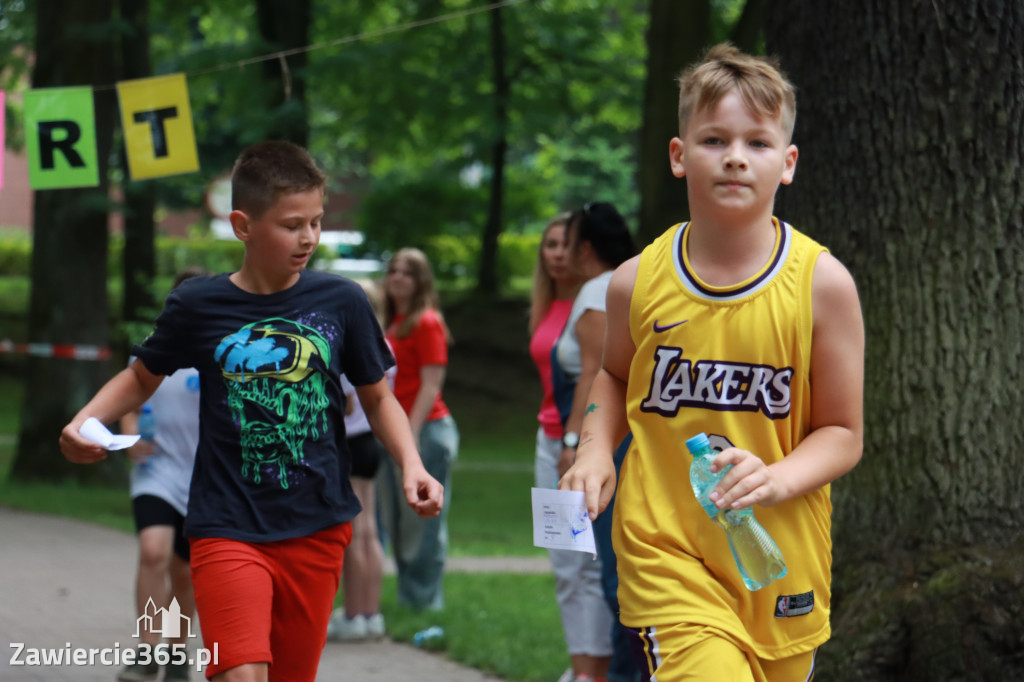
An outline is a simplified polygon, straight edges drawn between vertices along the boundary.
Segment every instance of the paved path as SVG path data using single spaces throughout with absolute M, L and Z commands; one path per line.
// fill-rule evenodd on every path
M 41 682 L 112 682 L 118 669 L 97 663 L 93 666 L 10 666 L 15 650 L 10 643 L 25 643 L 26 649 L 96 649 L 133 646 L 133 631 L 131 586 L 137 554 L 134 536 L 84 522 L 16 511 L 0 506 L 0 647 L 0 681 L 22 682 L 34 680 Z M 453 663 L 439 655 L 387 640 L 370 644 L 327 644 L 321 660 L 318 681 L 400 682 L 407 679 L 422 682 L 492 682 L 499 679 Z M 451 559 L 449 571 L 543 572 L 550 569 L 546 558 L 498 558 L 490 559 Z M 205 678 L 193 673 L 193 681 Z

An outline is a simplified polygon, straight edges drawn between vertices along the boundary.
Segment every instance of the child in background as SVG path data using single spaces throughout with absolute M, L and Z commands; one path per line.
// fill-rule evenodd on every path
M 793 181 L 798 153 L 790 141 L 796 114 L 794 89 L 773 63 L 723 45 L 680 76 L 680 133 L 669 144 L 671 170 L 686 179 L 692 221 L 673 227 L 614 273 L 607 296 L 608 322 L 603 365 L 591 389 L 576 462 L 561 481 L 561 488 L 584 491 L 591 518 L 602 511 L 617 486 L 611 451 L 629 429 L 634 439 L 622 466 L 613 521 L 622 622 L 632 629 L 646 679 L 671 682 L 691 679 L 770 682 L 811 679 L 816 648 L 828 639 L 831 553 L 829 483 L 853 468 L 861 456 L 864 330 L 855 285 L 847 270 L 821 246 L 772 215 L 776 189 Z M 719 451 L 711 469 L 733 466 L 710 495 L 720 509 L 759 506 L 756 515 L 785 555 L 789 574 L 756 592 L 748 591 L 735 567 L 725 534 L 715 528 L 690 491 L 685 439 L 706 431 Z
M 351 485 L 363 509 L 352 521 L 352 541 L 345 553 L 342 577 L 344 607 L 333 610 L 328 629 L 328 641 L 356 641 L 383 637 L 386 633 L 384 617 L 380 612 L 381 583 L 383 572 L 384 554 L 378 531 L 374 479 L 386 452 L 371 430 L 354 388 L 343 374 L 342 385 L 346 400 L 345 431 L 352 462 Z M 383 309 L 381 295 L 375 283 L 369 280 L 355 280 L 363 289 L 379 320 L 382 321 Z M 393 366 L 384 373 L 392 388 L 397 368 Z
M 184 367 L 196 367 L 200 375 L 200 437 L 184 529 L 191 542 L 193 586 L 206 649 L 219 651 L 219 660 L 205 670 L 209 679 L 314 681 L 340 576 L 344 550 L 351 538 L 351 520 L 360 510 L 348 480 L 349 456 L 344 446 L 341 375 L 349 376 L 373 429 L 401 469 L 405 501 L 419 515 L 432 519 L 442 511 L 443 487 L 423 469 L 406 416 L 388 386 L 384 371 L 393 363 L 373 311 L 361 289 L 351 281 L 305 267 L 318 246 L 326 181 L 307 151 L 291 143 L 271 140 L 245 149 L 233 167 L 231 224 L 236 235 L 246 245 L 243 265 L 237 272 L 190 279 L 171 293 L 150 337 L 132 352 L 139 359 L 108 382 L 62 431 L 60 446 L 67 459 L 84 464 L 106 458 L 106 450 L 79 435 L 79 428 L 89 416 L 107 424 L 145 403 L 166 376 Z
M 636 247 L 624 218 L 612 204 L 605 202 L 591 202 L 571 214 L 566 225 L 566 238 L 570 267 L 584 282 L 574 302 L 564 329 L 557 342 L 551 359 L 554 396 L 563 417 L 565 433 L 556 472 L 563 475 L 575 458 L 589 390 L 600 368 L 607 320 L 605 305 L 607 288 L 615 268 L 636 253 Z M 581 570 L 587 579 L 580 584 L 593 590 L 593 576 L 597 576 L 598 592 L 606 603 L 604 609 L 592 611 L 585 625 L 577 623 L 572 627 L 592 631 L 592 642 L 602 644 L 583 660 L 574 660 L 575 682 L 588 682 L 592 677 L 599 682 L 632 682 L 637 673 L 631 657 L 629 640 L 617 618 L 618 604 L 615 598 L 617 579 L 610 524 L 605 517 L 596 521 L 593 528 L 598 554 L 597 562 L 584 555 L 577 556 L 577 561 L 587 560 Z M 621 463 L 622 447 L 615 462 Z
M 539 372 L 543 394 L 538 420 L 540 424 L 536 438 L 535 485 L 540 488 L 556 488 L 559 476 L 558 463 L 563 447 L 563 427 L 552 384 L 552 351 L 566 324 L 582 279 L 570 266 L 566 230 L 569 214 L 564 214 L 551 221 L 543 233 L 535 268 L 530 313 L 530 355 Z M 606 666 L 602 660 L 610 648 L 611 615 L 601 592 L 601 564 L 588 554 L 567 550 L 548 549 L 555 580 L 555 593 L 571 664 L 558 682 L 574 682 L 585 675 L 603 672 Z
M 191 618 L 195 610 L 189 563 L 189 543 L 183 532 L 189 490 L 199 433 L 199 376 L 193 368 L 186 368 L 176 372 L 160 385 L 148 402 L 158 423 L 155 440 L 140 440 L 125 451 L 134 464 L 130 476 L 130 493 L 139 543 L 139 554 L 135 590 L 136 616 L 143 617 L 151 600 L 155 610 L 165 609 L 176 599 L 182 615 Z M 161 638 L 159 633 L 144 628 L 140 630 L 140 642 L 148 646 L 148 663 L 134 662 L 125 666 L 117 678 L 121 682 L 138 682 L 156 679 L 160 666 L 153 658 Z M 189 665 L 173 656 L 165 667 L 165 680 L 189 680 Z M 125 414 L 121 421 L 121 433 L 138 434 L 139 410 Z M 207 274 L 200 268 L 188 268 L 179 273 L 172 286 L 172 290 L 189 278 Z M 184 648 L 188 643 L 188 632 L 183 630 L 180 636 L 168 642 Z
M 458 452 L 459 432 L 441 394 L 447 366 L 450 335 L 441 314 L 429 262 L 423 252 L 414 248 L 402 248 L 389 261 L 385 285 L 385 326 L 398 368 L 395 384 L 395 395 L 407 415 L 427 471 L 445 486 L 445 504 L 439 516 L 427 519 L 411 514 L 399 503 L 401 490 L 396 469 L 386 462 L 378 478 L 382 517 L 397 565 L 399 603 L 416 609 L 437 610 L 443 607 L 443 575 L 448 549 L 447 517 L 451 490 L 451 469 Z

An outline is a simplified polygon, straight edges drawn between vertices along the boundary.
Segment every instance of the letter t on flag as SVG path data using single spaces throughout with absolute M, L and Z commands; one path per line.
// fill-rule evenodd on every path
M 173 75 L 119 82 L 117 85 L 130 174 L 132 181 L 198 171 L 199 164 L 185 74 Z

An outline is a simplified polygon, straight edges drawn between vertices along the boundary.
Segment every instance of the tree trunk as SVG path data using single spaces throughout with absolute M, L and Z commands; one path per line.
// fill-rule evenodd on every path
M 777 205 L 780 215 L 825 243 L 850 269 L 859 285 L 867 332 L 865 458 L 851 474 L 835 484 L 834 641 L 824 648 L 824 675 L 831 680 L 1024 680 L 1024 470 L 1018 460 L 1024 445 L 1022 388 L 1024 359 L 1024 187 L 1021 183 L 1024 143 L 1024 5 L 1016 0 L 941 0 L 910 2 L 805 3 L 777 2 L 767 20 L 766 40 L 800 90 L 796 142 L 802 150 L 795 183 Z
M 309 144 L 309 126 L 306 105 L 306 70 L 308 61 L 306 52 L 297 52 L 286 57 L 263 62 L 264 81 L 267 88 L 268 106 L 274 117 L 268 128 L 267 137 L 271 139 L 284 139 L 305 147 Z M 272 49 L 281 51 L 304 47 L 309 44 L 309 35 L 312 18 L 312 0 L 293 0 L 285 3 L 274 0 L 257 0 L 256 5 L 260 35 Z
M 490 18 L 491 48 L 493 73 L 495 128 L 491 154 L 492 170 L 487 220 L 482 237 L 478 281 L 480 290 L 489 294 L 498 293 L 499 279 L 497 268 L 498 240 L 503 228 L 504 176 L 507 148 L 507 132 L 510 83 L 505 64 L 506 51 L 502 12 L 500 7 L 489 12 Z
M 122 323 L 143 323 L 152 321 L 154 304 L 153 283 L 155 272 L 155 241 L 153 217 L 156 205 L 155 184 L 150 180 L 130 181 L 126 153 L 122 155 L 124 171 L 124 246 L 122 264 L 124 285 L 123 290 Z M 146 78 L 152 76 L 149 51 L 149 0 L 120 0 L 121 19 L 131 27 L 121 38 L 121 69 L 124 79 Z
M 746 0 L 740 17 L 732 29 L 730 37 L 731 42 L 739 49 L 750 54 L 762 54 L 762 49 L 764 21 L 767 8 L 767 0 Z
M 107 160 L 111 146 L 115 95 L 111 89 L 94 93 L 100 187 L 83 189 L 45 190 L 35 192 L 29 330 L 30 342 L 107 345 L 109 338 L 107 298 Z M 29 357 L 26 368 L 26 386 L 17 454 L 10 473 L 13 479 L 30 480 L 124 481 L 126 473 L 123 460 L 115 457 L 100 464 L 86 467 L 67 463 L 56 444 L 62 428 L 109 376 L 109 362 Z M 106 84 L 114 72 L 110 0 L 79 2 L 71 0 L 45 0 L 37 4 L 36 58 L 32 84 L 33 88 Z
M 669 141 L 679 134 L 678 115 L 678 90 L 676 78 L 683 68 L 700 57 L 707 48 L 711 32 L 711 0 L 650 0 L 650 22 L 647 35 L 648 54 L 639 160 L 639 182 L 641 197 L 640 219 L 637 240 L 641 247 L 649 243 L 673 224 L 688 219 L 688 206 L 685 181 L 673 176 L 669 164 Z

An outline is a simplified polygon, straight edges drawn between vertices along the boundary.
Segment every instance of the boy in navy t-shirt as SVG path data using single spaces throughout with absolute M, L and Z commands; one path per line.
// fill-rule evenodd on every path
M 190 279 L 171 294 L 151 336 L 131 352 L 139 359 L 108 382 L 63 430 L 59 444 L 68 460 L 87 464 L 107 457 L 104 449 L 79 435 L 79 427 L 90 416 L 109 424 L 143 403 L 167 375 L 183 367 L 196 367 L 200 374 L 200 436 L 185 527 L 192 544 L 192 571 L 205 648 L 220 654 L 205 675 L 226 680 L 228 670 L 247 679 L 314 680 L 340 575 L 344 549 L 352 537 L 349 521 L 361 510 L 349 482 L 350 461 L 345 442 L 342 373 L 353 383 L 373 430 L 401 468 L 406 501 L 423 517 L 437 516 L 443 503 L 443 487 L 423 469 L 405 414 L 386 383 L 384 372 L 393 362 L 367 297 L 358 285 L 337 276 L 304 269 L 318 245 L 326 180 L 304 148 L 275 140 L 251 146 L 237 160 L 232 177 L 232 227 L 245 246 L 244 265 L 235 273 Z

